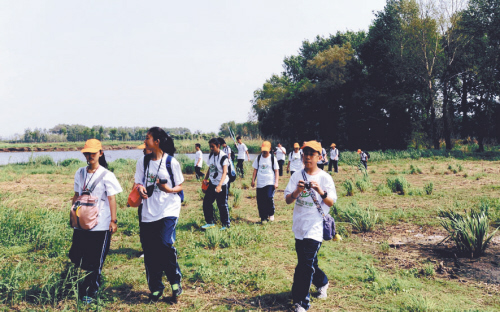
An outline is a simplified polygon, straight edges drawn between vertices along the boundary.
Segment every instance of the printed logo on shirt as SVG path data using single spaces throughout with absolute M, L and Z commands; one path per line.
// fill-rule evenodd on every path
M 296 201 L 297 205 L 301 206 L 304 208 L 310 208 L 314 207 L 314 203 L 309 201 L 304 200 L 308 197 L 310 197 L 310 191 L 308 191 L 304 190 Z
M 155 175 L 153 173 L 149 173 L 149 175 L 147 179 L 147 185 L 151 185 L 153 184 L 155 185 L 154 188 L 154 192 L 158 192 L 160 191 L 157 184 L 156 184 Z
M 210 176 L 211 174 L 214 179 L 216 178 L 218 173 L 217 166 L 213 164 L 211 164 L 209 169 L 210 171 Z
M 269 165 L 265 164 L 262 164 L 264 165 L 261 165 L 261 170 L 259 171 L 264 172 L 269 168 Z

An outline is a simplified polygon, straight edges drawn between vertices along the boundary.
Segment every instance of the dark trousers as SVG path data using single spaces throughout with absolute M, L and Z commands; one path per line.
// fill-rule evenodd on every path
M 328 171 L 331 172 L 332 170 L 332 166 L 333 164 L 334 172 L 338 173 L 338 160 L 330 160 L 329 165 Z
M 201 171 L 201 167 L 199 167 L 195 166 L 196 179 L 199 179 L 204 177 L 204 175 Z
M 311 239 L 304 239 L 302 240 L 296 239 L 296 251 L 298 259 L 298 263 L 295 270 L 292 291 L 293 304 L 298 303 L 306 310 L 310 308 L 310 297 L 309 292 L 311 283 L 318 287 L 322 287 L 328 283 L 328 279 L 324 272 L 318 267 L 318 262 L 317 255 L 322 243 Z
M 229 210 L 227 200 L 228 202 L 228 196 L 227 185 L 222 185 L 220 193 L 215 192 L 216 186 L 210 183 L 204 197 L 203 204 L 203 209 L 205 220 L 207 224 L 214 224 L 214 215 L 213 202 L 217 200 L 217 206 L 219 210 L 220 214 L 220 219 L 223 226 L 230 226 Z
M 324 169 L 324 164 L 322 164 L 318 163 L 317 166 L 319 168 L 322 170 Z
M 111 235 L 110 231 L 96 231 L 74 230 L 73 234 L 72 243 L 69 253 L 69 257 L 71 261 L 75 266 L 87 271 L 89 273 L 80 286 L 80 297 L 85 296 L 95 297 L 99 289 L 101 282 L 101 274 L 104 262 L 109 250 Z
M 274 199 L 275 188 L 274 185 L 268 185 L 261 188 L 257 188 L 256 199 L 257 199 L 257 203 L 259 214 L 261 221 L 268 220 L 269 216 L 273 216 L 275 212 Z
M 239 171 L 240 174 L 243 179 L 244 175 L 244 166 L 243 168 L 244 159 L 238 159 L 236 169 L 237 167 L 237 172 Z
M 365 167 L 366 170 L 367 168 L 367 161 L 365 161 L 361 160 L 361 164 Z
M 172 285 L 180 283 L 182 276 L 177 260 L 177 256 L 176 249 L 173 245 L 176 237 L 176 225 L 179 218 L 173 217 L 167 217 L 153 222 L 140 222 L 140 238 L 144 254 L 144 260 L 148 284 L 149 288 L 151 292 L 162 291 L 165 287 L 162 281 L 163 272 L 165 273 L 170 284 Z
M 286 160 L 278 160 L 279 168 L 279 176 L 283 176 L 283 169 L 285 161 Z

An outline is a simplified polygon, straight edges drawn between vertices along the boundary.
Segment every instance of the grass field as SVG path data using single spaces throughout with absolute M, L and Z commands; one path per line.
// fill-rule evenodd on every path
M 176 246 L 183 275 L 184 293 L 176 304 L 164 300 L 154 304 L 147 303 L 148 291 L 143 260 L 137 256 L 141 249 L 136 208 L 126 208 L 126 199 L 133 180 L 135 161 L 119 160 L 109 164 L 126 192 L 117 196 L 119 229 L 112 239 L 111 248 L 103 270 L 104 282 L 98 303 L 87 307 L 75 301 L 77 282 L 83 273 L 73 270 L 67 258 L 72 232 L 68 225 L 68 212 L 73 192 L 73 174 L 81 164 L 68 162 L 56 165 L 48 159 L 40 159 L 27 164 L 0 166 L 0 310 L 18 310 L 185 311 L 286 311 L 291 303 L 291 288 L 296 259 L 292 226 L 293 207 L 285 204 L 282 194 L 290 176 L 282 177 L 275 197 L 276 221 L 265 225 L 257 224 L 258 218 L 254 189 L 250 188 L 250 163 L 246 163 L 247 174 L 245 180 L 238 179 L 233 185 L 234 194 L 230 196 L 232 227 L 227 233 L 216 230 L 202 232 L 199 227 L 204 224 L 199 184 L 192 174 L 185 174 L 186 201 L 178 224 Z M 339 173 L 333 175 L 339 198 L 332 211 L 344 240 L 324 242 L 319 254 L 319 264 L 331 281 L 327 300 L 313 300 L 311 311 L 500 311 L 500 241 L 497 234 L 484 257 L 471 260 L 455 254 L 451 240 L 438 244 L 448 235 L 439 223 L 438 212 L 447 208 L 460 212 L 483 205 L 488 206 L 492 227 L 500 224 L 500 161 L 436 156 L 428 157 L 378 154 L 374 153 L 366 177 L 355 166 L 355 155 L 345 154 Z M 365 222 L 350 222 L 349 216 L 365 215 Z M 405 195 L 393 193 L 393 185 L 400 185 Z M 349 188 L 353 196 L 347 196 Z

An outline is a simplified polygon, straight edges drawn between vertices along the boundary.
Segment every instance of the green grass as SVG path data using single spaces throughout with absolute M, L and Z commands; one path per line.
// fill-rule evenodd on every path
M 97 305 L 87 308 L 76 302 L 75 297 L 84 272 L 73 269 L 67 257 L 72 233 L 68 225 L 69 201 L 73 193 L 73 176 L 81 162 L 70 161 L 54 164 L 46 160 L 35 160 L 29 163 L 0 166 L 0 306 L 0 310 L 48 310 L 154 311 L 161 310 L 198 311 L 286 311 L 291 303 L 291 287 L 296 262 L 295 241 L 292 229 L 293 206 L 284 204 L 283 193 L 289 177 L 281 177 L 275 200 L 276 207 L 275 222 L 260 226 L 254 189 L 250 187 L 251 163 L 245 162 L 245 180 L 239 178 L 231 185 L 232 193 L 230 197 L 232 226 L 229 231 L 219 231 L 219 227 L 205 232 L 199 229 L 204 224 L 200 186 L 192 174 L 185 174 L 184 186 L 187 204 L 182 208 L 177 230 L 177 248 L 185 293 L 174 306 L 164 302 L 147 304 L 148 291 L 143 260 L 137 256 L 141 249 L 136 208 L 126 208 L 125 201 L 133 181 L 135 161 L 119 160 L 109 163 L 125 191 L 117 196 L 119 231 L 113 235 L 110 252 L 103 267 L 103 284 Z M 343 310 L 348 311 L 462 311 L 467 310 L 494 311 L 500 309 L 497 288 L 473 280 L 458 271 L 459 279 L 451 279 L 436 272 L 436 264 L 443 260 L 438 254 L 429 255 L 392 248 L 387 241 L 395 229 L 414 231 L 422 227 L 430 232 L 445 233 L 438 219 L 439 211 L 451 207 L 456 211 L 467 209 L 487 211 L 492 227 L 500 220 L 500 194 L 490 186 L 500 185 L 497 161 L 449 159 L 441 155 L 425 159 L 402 157 L 371 162 L 369 181 L 357 168 L 344 163 L 333 177 L 339 193 L 345 192 L 342 181 L 352 181 L 353 196 L 340 196 L 332 212 L 343 240 L 324 242 L 318 254 L 319 265 L 330 279 L 329 298 L 323 301 L 312 300 L 313 311 Z M 424 196 L 397 196 L 387 185 L 387 177 L 404 178 L 412 190 L 424 190 L 429 183 L 433 184 L 432 192 Z M 435 172 L 446 172 L 449 164 L 468 173 L 470 177 L 481 174 L 480 180 L 453 174 L 436 175 Z M 410 163 L 421 169 L 422 174 L 403 174 L 410 167 Z M 374 186 L 359 190 L 354 181 L 367 181 Z M 403 265 L 396 259 L 412 259 Z M 389 174 L 393 169 L 398 175 Z

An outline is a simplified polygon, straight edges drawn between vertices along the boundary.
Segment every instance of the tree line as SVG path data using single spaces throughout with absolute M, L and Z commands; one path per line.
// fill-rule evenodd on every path
M 455 140 L 470 138 L 477 139 L 481 151 L 487 142 L 500 140 L 500 0 L 430 0 L 426 1 L 406 0 L 388 0 L 384 9 L 377 13 L 367 32 L 339 32 L 326 38 L 318 36 L 314 41 L 304 41 L 297 55 L 286 57 L 283 62 L 284 72 L 269 78 L 254 94 L 252 109 L 259 123 L 259 129 L 264 137 L 277 137 L 290 143 L 318 137 L 346 149 L 404 149 L 410 146 L 439 148 L 442 143 L 450 150 Z

